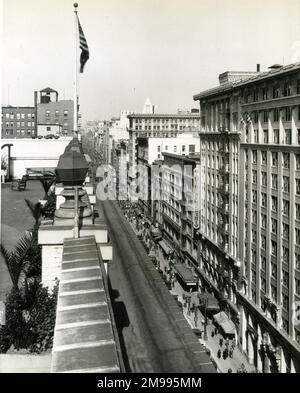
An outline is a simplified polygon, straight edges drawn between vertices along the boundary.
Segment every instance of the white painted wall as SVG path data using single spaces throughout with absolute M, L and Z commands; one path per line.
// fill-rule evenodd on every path
M 184 155 L 189 155 L 189 145 L 195 145 L 195 153 L 200 153 L 200 141 L 199 137 L 196 137 L 191 134 L 180 134 L 174 138 L 148 138 L 148 163 L 151 164 L 157 159 L 163 159 L 162 152 L 177 154 L 181 155 L 186 154 Z M 158 151 L 158 146 L 160 146 L 160 151 Z M 182 147 L 185 146 L 185 149 Z
M 14 178 L 20 178 L 26 174 L 26 168 L 53 168 L 57 166 L 58 160 L 61 154 L 63 154 L 65 148 L 72 138 L 70 137 L 62 137 L 58 139 L 5 139 L 1 140 L 1 146 L 8 143 L 14 144 L 11 148 L 11 173 Z

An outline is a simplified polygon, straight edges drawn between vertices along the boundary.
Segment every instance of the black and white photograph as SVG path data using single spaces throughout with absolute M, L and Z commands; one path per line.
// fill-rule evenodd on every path
M 0 270 L 0 374 L 95 374 L 88 383 L 96 389 L 126 390 L 147 388 L 209 390 L 208 381 L 217 382 L 222 374 L 300 374 L 300 0 L 78 0 L 1 0 L 1 235 Z M 226 376 L 229 385 L 239 376 Z

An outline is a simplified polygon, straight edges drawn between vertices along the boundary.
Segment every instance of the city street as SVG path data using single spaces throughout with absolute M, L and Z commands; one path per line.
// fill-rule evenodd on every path
M 203 335 L 198 341 L 205 346 L 210 352 L 218 368 L 219 372 L 226 373 L 230 370 L 234 373 L 241 372 L 244 364 L 244 372 L 256 372 L 254 368 L 247 361 L 246 357 L 234 343 L 234 347 L 232 357 L 227 356 L 224 360 L 223 356 L 223 352 L 226 347 L 224 336 L 219 332 L 215 334 L 216 328 L 211 319 L 207 318 L 207 340 L 204 340 Z M 204 331 L 205 318 L 198 307 L 197 311 L 189 310 L 188 304 L 184 299 L 189 295 L 175 278 L 174 281 L 174 285 L 170 291 L 171 294 L 177 297 L 178 301 L 182 304 L 182 311 L 184 316 L 192 329 L 199 329 L 200 331 Z M 169 258 L 165 256 L 159 245 L 154 252 L 158 263 L 158 268 L 166 275 L 167 280 L 171 280 L 171 277 L 175 275 L 169 262 Z M 139 220 L 132 216 L 130 221 L 129 221 L 133 229 L 136 234 L 140 233 L 140 227 L 142 219 Z M 197 292 L 190 292 L 191 300 L 190 304 L 194 304 L 199 305 L 199 300 L 197 297 Z M 234 340 L 230 340 L 228 348 L 230 349 Z M 220 339 L 224 341 L 221 347 L 220 345 Z M 220 357 L 218 357 L 218 352 L 220 349 Z

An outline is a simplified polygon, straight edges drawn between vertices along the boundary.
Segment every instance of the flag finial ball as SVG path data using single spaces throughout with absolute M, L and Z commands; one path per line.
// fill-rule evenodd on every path
M 75 3 L 73 4 L 76 9 L 78 7 L 78 3 Z

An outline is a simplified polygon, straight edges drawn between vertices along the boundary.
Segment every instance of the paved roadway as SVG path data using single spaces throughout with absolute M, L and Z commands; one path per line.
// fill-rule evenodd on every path
M 121 345 L 126 349 L 127 358 L 125 357 L 124 362 L 128 372 L 215 372 L 215 369 L 205 351 L 190 328 L 181 311 L 169 292 L 128 222 L 126 220 L 116 201 L 105 201 L 101 203 L 109 230 L 110 239 L 113 246 L 113 261 L 109 265 L 110 288 L 112 296 L 112 304 L 119 332 Z

